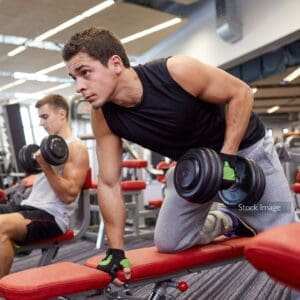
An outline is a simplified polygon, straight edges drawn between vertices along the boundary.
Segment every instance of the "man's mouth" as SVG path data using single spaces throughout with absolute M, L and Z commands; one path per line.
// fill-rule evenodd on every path
M 87 95 L 89 96 L 84 96 L 85 100 L 89 102 L 92 102 L 93 100 L 93 96 L 95 95 Z

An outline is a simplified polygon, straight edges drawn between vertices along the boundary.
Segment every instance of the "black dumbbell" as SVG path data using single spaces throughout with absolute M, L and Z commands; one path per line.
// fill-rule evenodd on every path
M 253 205 L 259 201 L 265 189 L 265 178 L 262 169 L 252 159 L 239 156 L 236 156 L 235 172 L 236 174 L 236 182 L 226 189 L 222 188 L 223 166 L 223 162 L 219 155 L 212 149 L 202 148 L 192 149 L 187 152 L 178 160 L 174 173 L 174 183 L 177 193 L 183 198 L 189 201 L 199 203 L 204 203 L 211 200 L 217 194 L 222 202 L 228 207 L 237 208 L 240 204 L 249 205 Z
M 179 195 L 185 199 L 191 201 L 191 202 L 204 203 L 210 200 L 218 191 L 222 183 L 222 161 L 214 150 L 206 148 L 198 148 L 196 149 L 192 149 L 188 151 L 178 160 L 174 172 L 174 185 Z
M 259 201 L 262 196 L 264 192 L 266 183 L 264 174 L 262 168 L 253 160 L 247 157 L 237 156 L 237 159 L 235 163 L 236 182 L 233 185 L 226 189 L 220 189 L 218 192 L 218 196 L 223 203 L 227 206 L 233 208 L 238 208 L 240 205 L 251 206 L 255 204 Z
M 35 144 L 26 145 L 21 148 L 19 152 L 19 159 L 20 163 L 24 170 L 28 174 L 35 174 L 41 172 L 41 169 L 38 163 L 34 158 L 34 154 L 40 149 L 42 155 L 45 161 L 51 165 L 56 166 L 60 165 L 66 162 L 68 158 L 68 147 L 64 139 L 57 135 L 50 135 L 44 138 L 41 143 L 40 147 Z

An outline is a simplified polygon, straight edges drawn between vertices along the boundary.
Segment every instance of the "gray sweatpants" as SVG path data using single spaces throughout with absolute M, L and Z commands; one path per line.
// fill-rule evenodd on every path
M 167 182 L 166 195 L 158 217 L 155 233 L 155 244 L 159 251 L 164 252 L 173 252 L 182 250 L 198 244 L 205 244 L 210 242 L 218 236 L 224 234 L 232 229 L 232 222 L 229 216 L 219 211 L 211 211 L 212 202 L 218 201 L 217 197 L 206 203 L 202 204 L 192 203 L 181 198 L 176 192 L 173 181 L 174 173 L 174 167 L 167 172 Z M 264 194 L 256 206 L 241 206 L 232 210 L 247 223 L 259 232 L 271 227 L 283 224 L 291 223 L 296 221 L 296 217 L 293 198 L 286 178 L 274 147 L 272 138 L 266 136 L 253 145 L 238 152 L 239 155 L 249 157 L 255 160 L 263 169 L 266 179 L 266 186 Z

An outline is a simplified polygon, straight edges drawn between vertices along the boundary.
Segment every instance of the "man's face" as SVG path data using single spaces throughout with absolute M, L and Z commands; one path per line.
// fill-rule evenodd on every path
M 76 82 L 76 92 L 81 93 L 85 100 L 91 103 L 92 107 L 97 108 L 101 107 L 104 103 L 110 100 L 113 96 L 116 86 L 117 75 L 114 65 L 110 58 L 107 68 L 104 66 L 97 60 L 85 53 L 80 52 L 72 57 L 67 63 L 67 68 L 70 75 Z
M 65 112 L 61 109 L 53 109 L 49 104 L 45 104 L 38 109 L 38 112 L 40 120 L 40 126 L 43 126 L 45 130 L 46 130 L 48 134 L 59 134 L 64 125 L 64 116 Z

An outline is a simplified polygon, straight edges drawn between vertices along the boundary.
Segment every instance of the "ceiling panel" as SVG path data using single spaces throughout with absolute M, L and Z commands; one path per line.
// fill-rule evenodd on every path
M 274 106 L 280 106 L 280 109 L 273 114 L 293 112 L 299 110 L 300 113 L 300 77 L 288 83 L 283 83 L 283 79 L 298 67 L 290 67 L 282 73 L 267 77 L 267 78 L 257 81 L 251 84 L 252 87 L 257 87 L 257 91 L 254 96 L 255 96 L 254 105 L 254 111 L 259 114 L 266 114 L 268 109 Z
M 92 7 L 102 2 L 97 0 L 0 0 L 0 34 L 24 37 L 31 39 L 58 25 Z M 106 27 L 122 38 L 171 19 L 176 16 L 168 13 L 150 8 L 146 6 L 150 1 L 144 1 L 142 5 L 118 1 L 113 6 L 66 29 L 47 39 L 49 41 L 64 44 L 74 33 L 92 26 Z M 264 114 L 269 107 L 276 105 L 281 107 L 278 113 L 289 110 L 293 111 L 300 106 L 300 78 L 285 86 L 280 85 L 283 78 L 296 68 L 292 67 L 281 74 L 254 82 L 252 86 L 257 86 L 258 90 L 255 95 L 254 110 Z M 0 72 L 21 72 L 32 73 L 61 62 L 61 51 L 50 51 L 34 48 L 29 48 L 20 54 L 10 58 L 6 54 L 17 46 L 0 43 Z M 188 18 L 181 23 L 131 42 L 124 45 L 129 55 L 138 57 L 187 23 Z M 58 85 L 55 83 L 44 83 L 32 81 L 1 91 L 2 86 L 15 81 L 14 79 L 6 77 L 0 77 L 0 105 L 2 100 L 7 99 L 7 94 L 18 93 L 34 93 Z M 64 67 L 47 74 L 52 76 L 68 78 L 67 71 Z M 74 94 L 76 88 L 72 87 L 56 91 L 66 96 L 70 96 Z
M 92 0 L 25 0 L 2 0 L 0 3 L 0 26 L 2 34 L 12 35 L 33 38 L 50 29 L 79 14 L 85 10 L 100 3 L 102 1 Z
M 65 0 L 61 1 L 55 0 L 0 0 L 0 34 L 24 37 L 31 39 L 96 5 L 104 1 L 94 0 Z M 49 41 L 64 44 L 74 33 L 92 26 L 106 27 L 114 32 L 121 38 L 133 34 L 174 18 L 174 15 L 143 6 L 117 1 L 114 5 L 101 12 L 94 15 L 66 29 L 47 39 Z M 17 72 L 33 73 L 50 66 L 62 62 L 61 51 L 48 51 L 43 49 L 29 48 L 21 53 L 13 57 L 8 57 L 6 53 L 18 47 L 14 45 L 0 44 L 0 71 L 5 72 Z M 126 50 L 130 56 L 138 56 L 142 54 L 185 24 L 186 21 L 179 24 L 125 44 Z M 43 83 L 31 81 L 25 83 L 5 90 L 0 92 L 0 100 L 6 97 L 8 93 L 35 93 L 45 88 L 53 86 L 53 83 Z M 48 76 L 65 77 L 69 77 L 65 67 L 47 74 Z M 0 87 L 6 84 L 15 81 L 13 79 L 0 77 Z M 67 89 L 70 93 L 69 97 L 75 92 L 74 87 Z
M 53 65 L 62 61 L 60 52 L 54 51 L 46 51 L 41 49 L 33 48 L 28 48 L 27 50 L 14 57 L 7 57 L 5 61 L 3 62 L 0 61 L 0 69 L 4 71 L 15 72 L 13 71 L 25 72 L 29 73 L 36 72 L 49 66 Z

